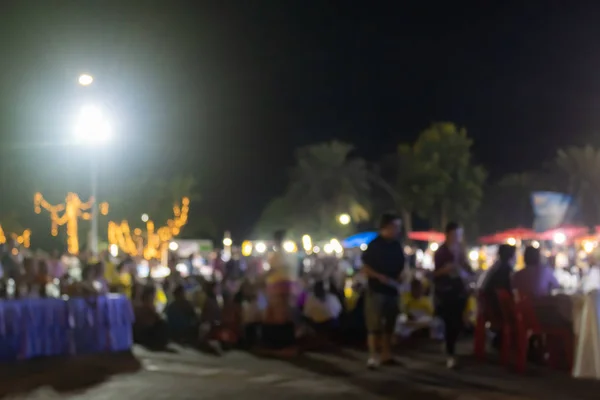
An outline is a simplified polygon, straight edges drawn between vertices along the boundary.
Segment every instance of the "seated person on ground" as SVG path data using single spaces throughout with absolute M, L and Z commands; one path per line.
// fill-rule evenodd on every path
M 316 328 L 331 328 L 333 324 L 337 321 L 341 314 L 342 310 L 342 306 L 337 296 L 326 289 L 323 281 L 317 281 L 314 285 L 312 289 L 308 294 L 304 305 L 303 314 Z
M 217 286 L 215 282 L 207 282 L 204 286 L 205 297 L 202 305 L 200 319 L 200 340 L 208 340 L 209 337 L 220 324 L 222 315 L 222 310 L 217 298 Z
M 241 296 L 242 313 L 243 338 L 246 345 L 251 346 L 257 344 L 259 336 L 260 329 L 266 308 L 267 304 L 266 298 L 263 292 L 258 289 L 255 285 L 248 283 L 243 285 L 240 292 Z
M 408 337 L 420 331 L 428 334 L 430 330 L 434 315 L 434 309 L 432 299 L 424 295 L 424 290 L 422 282 L 417 279 L 411 280 L 410 291 L 403 294 L 401 300 L 401 309 L 404 312 L 399 317 L 396 329 L 396 333 L 403 337 Z
M 181 341 L 189 343 L 195 341 L 197 337 L 197 332 L 199 320 L 193 306 L 189 300 L 187 300 L 183 286 L 178 286 L 173 293 L 173 299 L 167 306 L 165 311 L 171 338 L 177 341 Z
M 154 287 L 145 287 L 140 297 L 140 304 L 134 308 L 135 320 L 133 332 L 135 342 L 151 348 L 162 348 L 166 346 L 168 342 L 168 333 L 166 324 L 156 310 L 154 305 L 155 291 Z

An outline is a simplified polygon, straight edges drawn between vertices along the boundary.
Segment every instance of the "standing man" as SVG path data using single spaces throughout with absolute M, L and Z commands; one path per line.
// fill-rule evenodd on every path
M 367 290 L 365 300 L 365 318 L 367 327 L 369 356 L 367 365 L 371 370 L 376 368 L 381 364 L 393 364 L 394 360 L 391 351 L 391 344 L 399 305 L 398 288 L 405 263 L 405 259 L 402 245 L 399 240 L 399 236 L 401 229 L 401 220 L 397 215 L 390 213 L 382 214 L 379 226 L 379 234 L 368 246 L 362 256 L 363 266 L 362 270 L 368 279 Z M 382 353 L 378 357 L 378 347 Z

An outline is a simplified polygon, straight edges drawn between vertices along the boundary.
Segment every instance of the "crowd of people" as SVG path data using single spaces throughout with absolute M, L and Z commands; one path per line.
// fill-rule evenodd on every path
M 274 233 L 274 247 L 265 270 L 262 262 L 242 264 L 236 256 L 210 277 L 194 274 L 183 277 L 176 265 L 188 262 L 192 271 L 191 260 L 179 260 L 174 254 L 169 257 L 169 275 L 161 280 L 139 276 L 136 262 L 130 258 L 116 260 L 104 252 L 96 258 L 84 253 L 78 258 L 79 276 L 74 275 L 57 252 L 47 256 L 18 258 L 8 246 L 1 260 L 3 275 L 1 291 L 2 297 L 91 296 L 112 292 L 124 294 L 131 299 L 135 315 L 134 341 L 149 347 L 162 348 L 172 341 L 205 348 L 221 353 L 226 347 L 235 346 L 278 352 L 295 352 L 304 341 L 368 343 L 367 366 L 373 369 L 394 363 L 393 346 L 400 339 L 425 337 L 444 341 L 448 368 L 456 367 L 456 343 L 474 320 L 476 276 L 469 264 L 462 244 L 463 230 L 459 224 L 449 223 L 445 230 L 446 239 L 434 254 L 435 269 L 429 272 L 407 267 L 403 245 L 400 240 L 401 220 L 394 214 L 384 214 L 380 221 L 378 235 L 359 256 L 323 259 L 314 254 L 302 257 L 283 251 L 284 231 Z M 525 268 L 513 274 L 516 251 L 515 246 L 503 245 L 499 247 L 497 262 L 479 280 L 479 289 L 493 307 L 498 307 L 495 294 L 498 289 L 517 290 L 533 298 L 543 297 L 559 286 L 551 270 L 542 264 L 539 250 L 529 246 L 525 251 Z M 313 265 L 309 272 L 298 265 Z

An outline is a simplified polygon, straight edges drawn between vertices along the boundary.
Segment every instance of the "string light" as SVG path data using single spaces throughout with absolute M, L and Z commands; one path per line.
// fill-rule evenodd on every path
M 72 192 L 68 193 L 64 204 L 52 205 L 43 198 L 42 194 L 38 192 L 34 196 L 34 211 L 39 215 L 42 209 L 46 210 L 50 213 L 51 223 L 51 234 L 56 237 L 58 233 L 58 226 L 66 225 L 67 231 L 67 238 L 68 252 L 71 254 L 78 254 L 79 250 L 78 229 L 78 219 L 91 220 L 91 215 L 90 210 L 94 203 L 94 199 L 90 198 L 88 202 L 82 202 L 78 195 Z M 100 203 L 99 210 L 102 215 L 108 214 L 108 203 Z
M 174 217 L 168 220 L 165 226 L 156 229 L 154 222 L 148 218 L 146 225 L 146 230 L 145 235 L 140 228 L 133 229 L 133 235 L 127 221 L 122 221 L 121 223 L 109 222 L 108 229 L 108 243 L 117 245 L 121 251 L 134 257 L 141 255 L 148 260 L 159 258 L 163 252 L 167 250 L 172 239 L 180 233 L 182 227 L 187 223 L 189 211 L 190 200 L 186 196 L 181 200 L 181 205 L 174 205 L 173 212 Z
M 21 235 L 14 233 L 10 234 L 11 238 L 19 244 L 23 245 L 23 247 L 28 248 L 30 247 L 31 230 L 27 229 L 26 228 Z M 6 236 L 2 227 L 0 225 L 0 244 L 3 244 L 7 242 Z
M 27 229 L 26 228 L 21 235 L 19 235 L 15 233 L 11 234 L 11 236 L 17 243 L 22 245 L 26 248 L 30 248 L 30 244 L 31 244 L 30 240 L 31 236 L 31 230 Z

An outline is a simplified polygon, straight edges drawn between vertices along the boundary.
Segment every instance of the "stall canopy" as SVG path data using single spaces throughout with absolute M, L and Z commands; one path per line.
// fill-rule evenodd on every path
M 587 235 L 589 231 L 587 227 L 583 226 L 573 225 L 563 225 L 544 232 L 540 236 L 540 240 L 555 240 L 558 234 L 564 236 L 565 240 L 569 241 L 574 239 L 578 237 Z
M 494 243 L 503 243 L 509 240 L 534 240 L 539 239 L 539 234 L 531 229 L 520 227 L 510 229 L 490 235 L 479 238 L 480 242 L 489 244 Z
M 345 248 L 354 248 L 359 247 L 364 244 L 368 245 L 378 234 L 377 232 L 363 232 L 351 236 L 342 241 L 342 246 Z
M 441 232 L 433 231 L 414 231 L 409 233 L 408 234 L 408 238 L 412 240 L 419 241 L 438 243 L 445 242 L 445 234 Z

